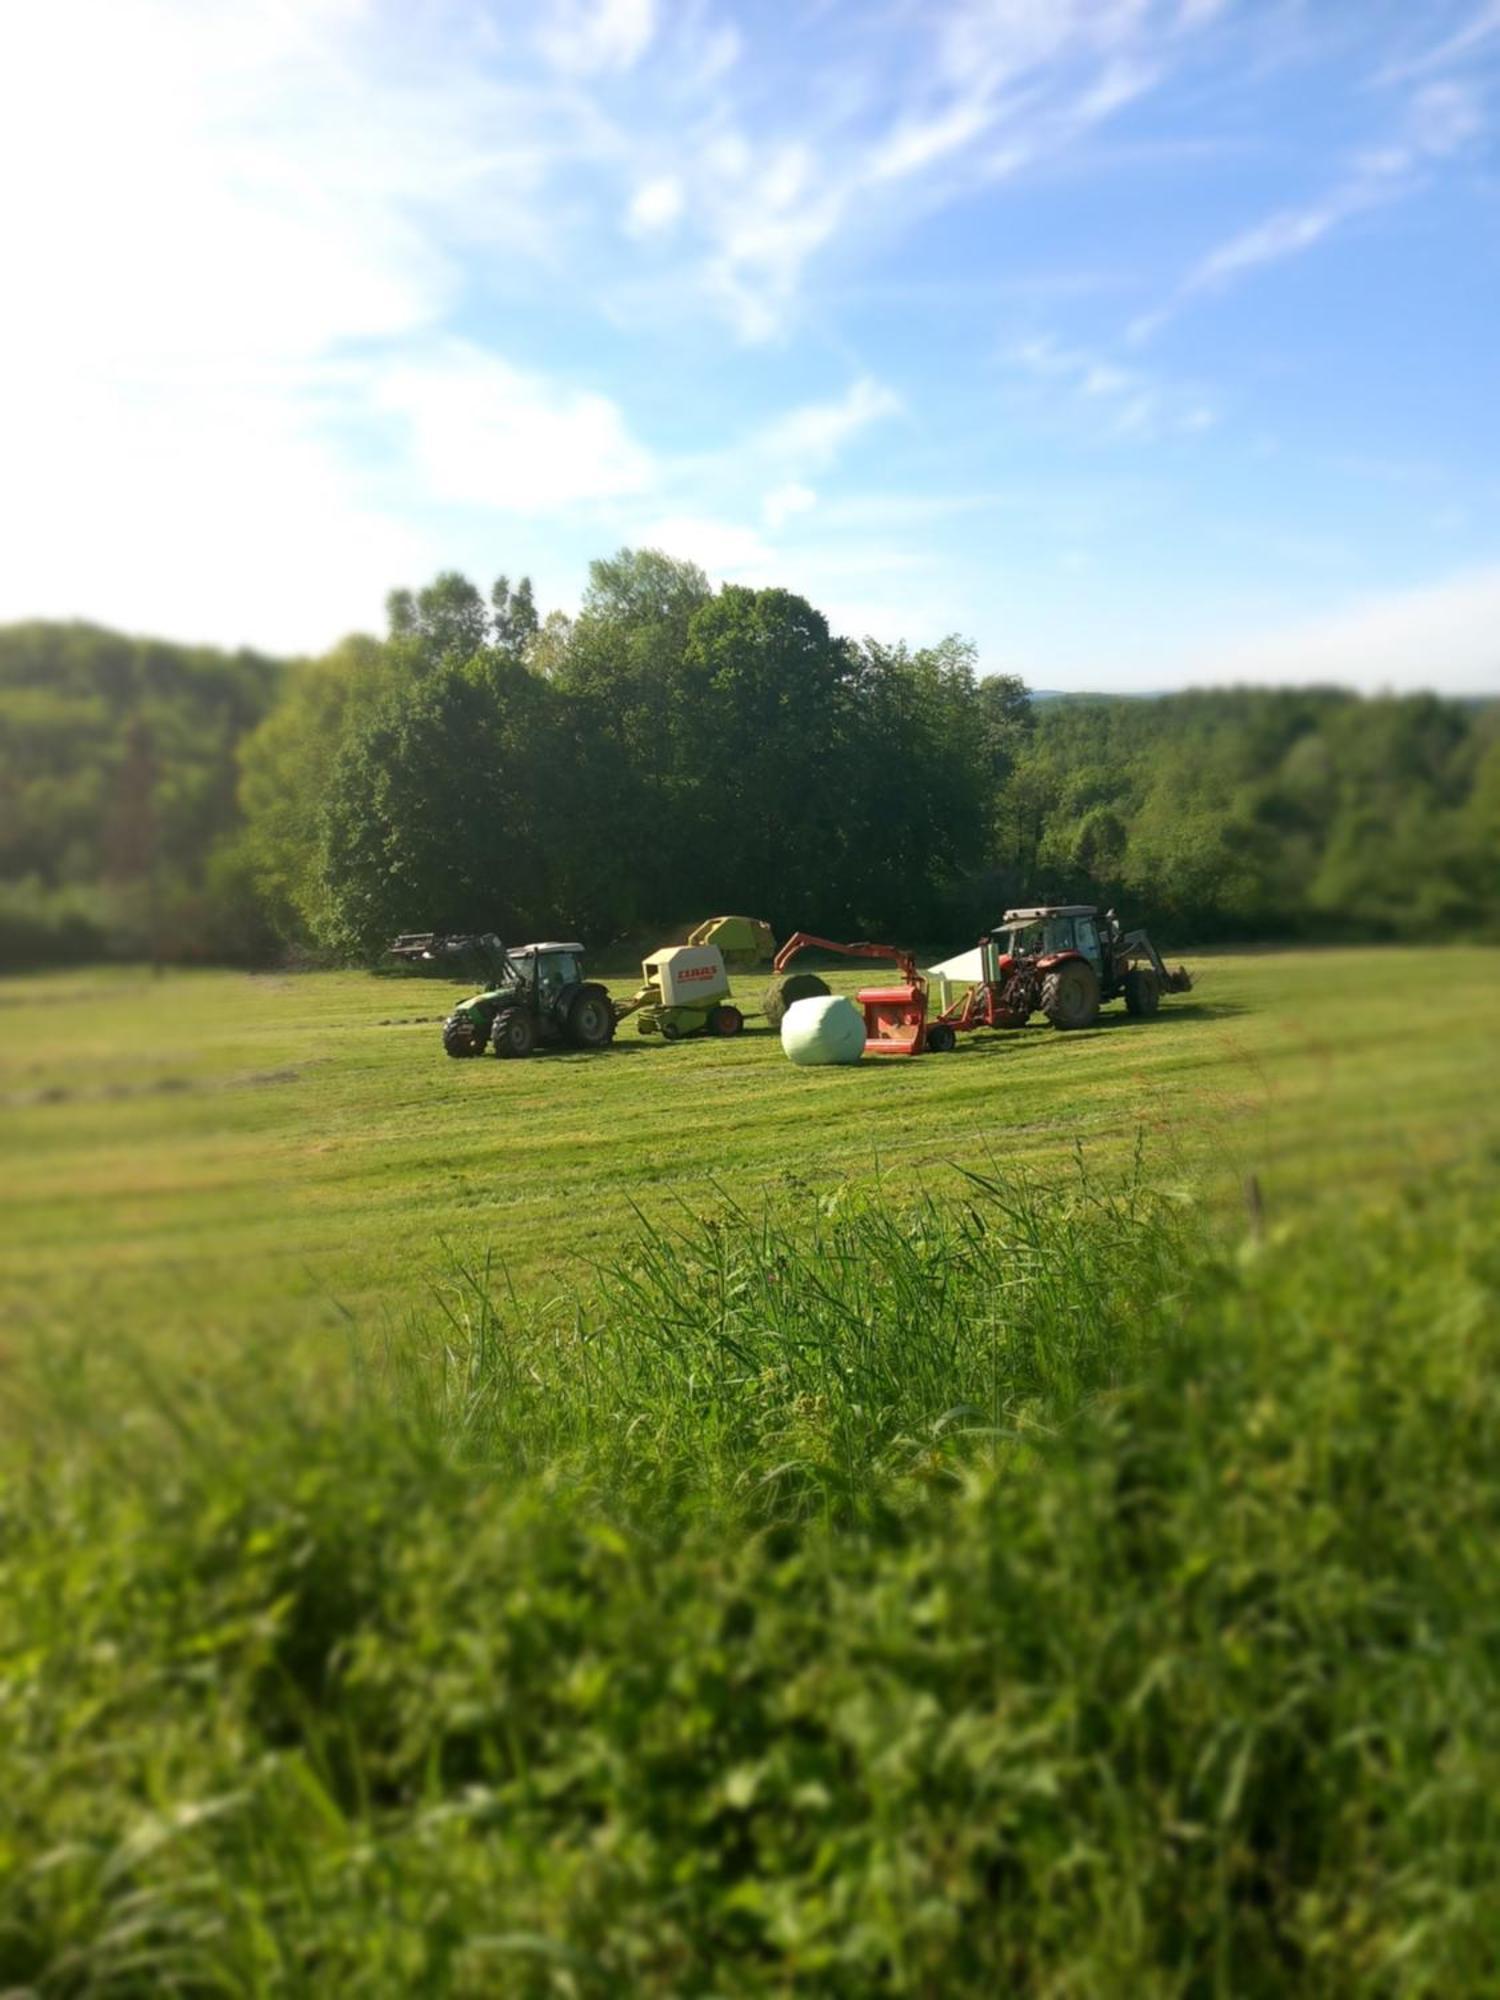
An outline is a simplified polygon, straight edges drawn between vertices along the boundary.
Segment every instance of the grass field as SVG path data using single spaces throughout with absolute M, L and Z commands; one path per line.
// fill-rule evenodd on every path
M 0 986 L 0 1303 L 12 1327 L 51 1325 L 199 1343 L 215 1332 L 276 1342 L 409 1308 L 455 1255 L 494 1253 L 522 1290 L 570 1285 L 635 1232 L 635 1209 L 713 1208 L 721 1190 L 744 1202 L 884 1174 L 896 1195 L 953 1184 L 952 1166 L 1058 1163 L 1077 1143 L 1099 1168 L 1124 1163 L 1143 1134 L 1154 1178 L 1230 1202 L 1253 1170 L 1273 1215 L 1491 1149 L 1500 1141 L 1500 1107 L 1486 1084 L 1500 1032 L 1500 956 L 1457 948 L 1198 956 L 1199 989 L 1142 1024 L 1113 1009 L 1096 1031 L 1064 1037 L 1045 1027 L 962 1040 L 951 1056 L 825 1072 L 795 1071 L 757 1015 L 738 1043 L 665 1046 L 625 1030 L 604 1056 L 551 1052 L 524 1064 L 446 1061 L 435 1027 L 457 988 L 351 974 L 268 976 L 110 972 L 9 980 Z
M 772 1038 L 450 1064 L 436 1040 L 447 989 L 371 978 L 84 975 L 3 985 L 3 1352 L 0 1439 L 0 1991 L 37 2000 L 318 2000 L 329 1993 L 463 2000 L 1045 1996 L 1045 2000 L 1500 1996 L 1500 1118 L 1491 1081 L 1500 954 L 1460 949 L 1211 956 L 1190 1000 L 1077 1037 L 1034 1028 L 912 1063 L 799 1073 Z

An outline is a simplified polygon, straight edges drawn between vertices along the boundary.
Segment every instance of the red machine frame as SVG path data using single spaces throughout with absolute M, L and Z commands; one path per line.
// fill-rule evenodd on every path
M 928 1045 L 928 986 L 910 951 L 889 945 L 869 942 L 843 943 L 798 931 L 782 945 L 773 962 L 773 974 L 781 975 L 798 952 L 809 947 L 844 956 L 889 960 L 895 964 L 902 983 L 896 986 L 860 990 L 855 997 L 864 1014 L 866 1032 L 865 1055 L 884 1057 L 911 1057 L 921 1054 Z
M 1023 1026 L 1039 1004 L 1042 975 L 1066 959 L 1083 956 L 1074 950 L 1021 959 L 999 953 L 991 937 L 982 937 L 978 942 L 984 976 L 944 1010 L 935 1021 L 959 1033 L 982 1028 L 1014 1028 Z

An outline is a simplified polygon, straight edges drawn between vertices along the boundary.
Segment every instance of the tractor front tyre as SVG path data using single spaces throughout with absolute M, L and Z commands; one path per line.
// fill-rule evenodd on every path
M 724 1038 L 736 1037 L 743 1029 L 744 1017 L 738 1008 L 730 1004 L 721 1003 L 712 1007 L 706 1024 L 711 1035 Z
M 925 1036 L 925 1048 L 931 1053 L 947 1053 L 952 1051 L 956 1044 L 956 1032 L 950 1024 L 942 1022 L 935 1022 L 928 1026 Z
M 585 989 L 576 996 L 569 1011 L 567 1022 L 567 1036 L 578 1049 L 594 1050 L 606 1047 L 613 1039 L 616 1025 L 612 1002 L 602 991 Z
M 1099 1017 L 1100 991 L 1098 978 L 1090 965 L 1082 959 L 1072 959 L 1048 972 L 1042 982 L 1041 1009 L 1054 1027 L 1065 1031 L 1091 1027 Z
M 1158 1013 L 1160 1002 L 1160 986 L 1156 973 L 1151 968 L 1133 968 L 1124 976 L 1123 991 L 1127 1012 L 1133 1017 L 1150 1018 Z
M 521 1010 L 506 1010 L 497 1015 L 492 1028 L 491 1038 L 494 1054 L 499 1058 L 522 1058 L 530 1056 L 534 1050 L 536 1038 L 535 1026 L 529 1014 Z
M 443 1046 L 446 1054 L 452 1059 L 463 1059 L 477 1056 L 482 1053 L 485 1045 L 485 1037 L 482 1030 L 465 1018 L 445 1022 L 442 1035 Z
M 811 973 L 794 973 L 774 979 L 766 991 L 762 1004 L 762 1013 L 771 1027 L 779 1028 L 789 1007 L 799 999 L 828 996 L 830 988 L 818 975 Z

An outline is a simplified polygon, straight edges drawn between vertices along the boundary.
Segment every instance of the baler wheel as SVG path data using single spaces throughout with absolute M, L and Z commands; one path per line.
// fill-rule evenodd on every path
M 828 996 L 831 988 L 815 973 L 803 972 L 783 975 L 773 980 L 767 989 L 762 1004 L 762 1011 L 768 1023 L 774 1028 L 779 1028 L 788 1008 L 796 1001 L 804 998 Z
M 956 1043 L 956 1032 L 950 1024 L 943 1022 L 936 1022 L 927 1027 L 925 1038 L 925 1046 L 928 1051 L 935 1053 L 946 1053 L 952 1051 Z
M 713 1008 L 708 1017 L 707 1025 L 710 1033 L 719 1037 L 729 1038 L 740 1034 L 744 1024 L 743 1016 L 738 1008 L 729 1004 L 721 1003 Z
M 1160 986 L 1155 972 L 1147 967 L 1136 967 L 1126 973 L 1123 983 L 1124 998 L 1128 1014 L 1141 1018 L 1150 1018 L 1158 1013 L 1160 1001 Z
M 1067 1030 L 1091 1027 L 1098 1018 L 1100 1001 L 1099 980 L 1092 967 L 1083 958 L 1068 959 L 1045 975 L 1040 1007 L 1055 1028 Z

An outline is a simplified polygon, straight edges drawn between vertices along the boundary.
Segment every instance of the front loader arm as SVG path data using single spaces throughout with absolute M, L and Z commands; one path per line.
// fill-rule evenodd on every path
M 811 934 L 797 932 L 783 944 L 773 962 L 773 972 L 778 975 L 785 972 L 792 958 L 803 949 L 817 949 L 844 956 L 869 958 L 893 962 L 907 984 L 922 984 L 913 955 L 906 950 L 885 944 L 861 941 L 852 943 L 835 941 Z
M 1170 971 L 1146 931 L 1138 930 L 1126 934 L 1121 941 L 1120 948 L 1127 957 L 1144 957 L 1156 974 L 1165 992 L 1184 992 L 1192 990 L 1192 977 L 1182 965 Z

